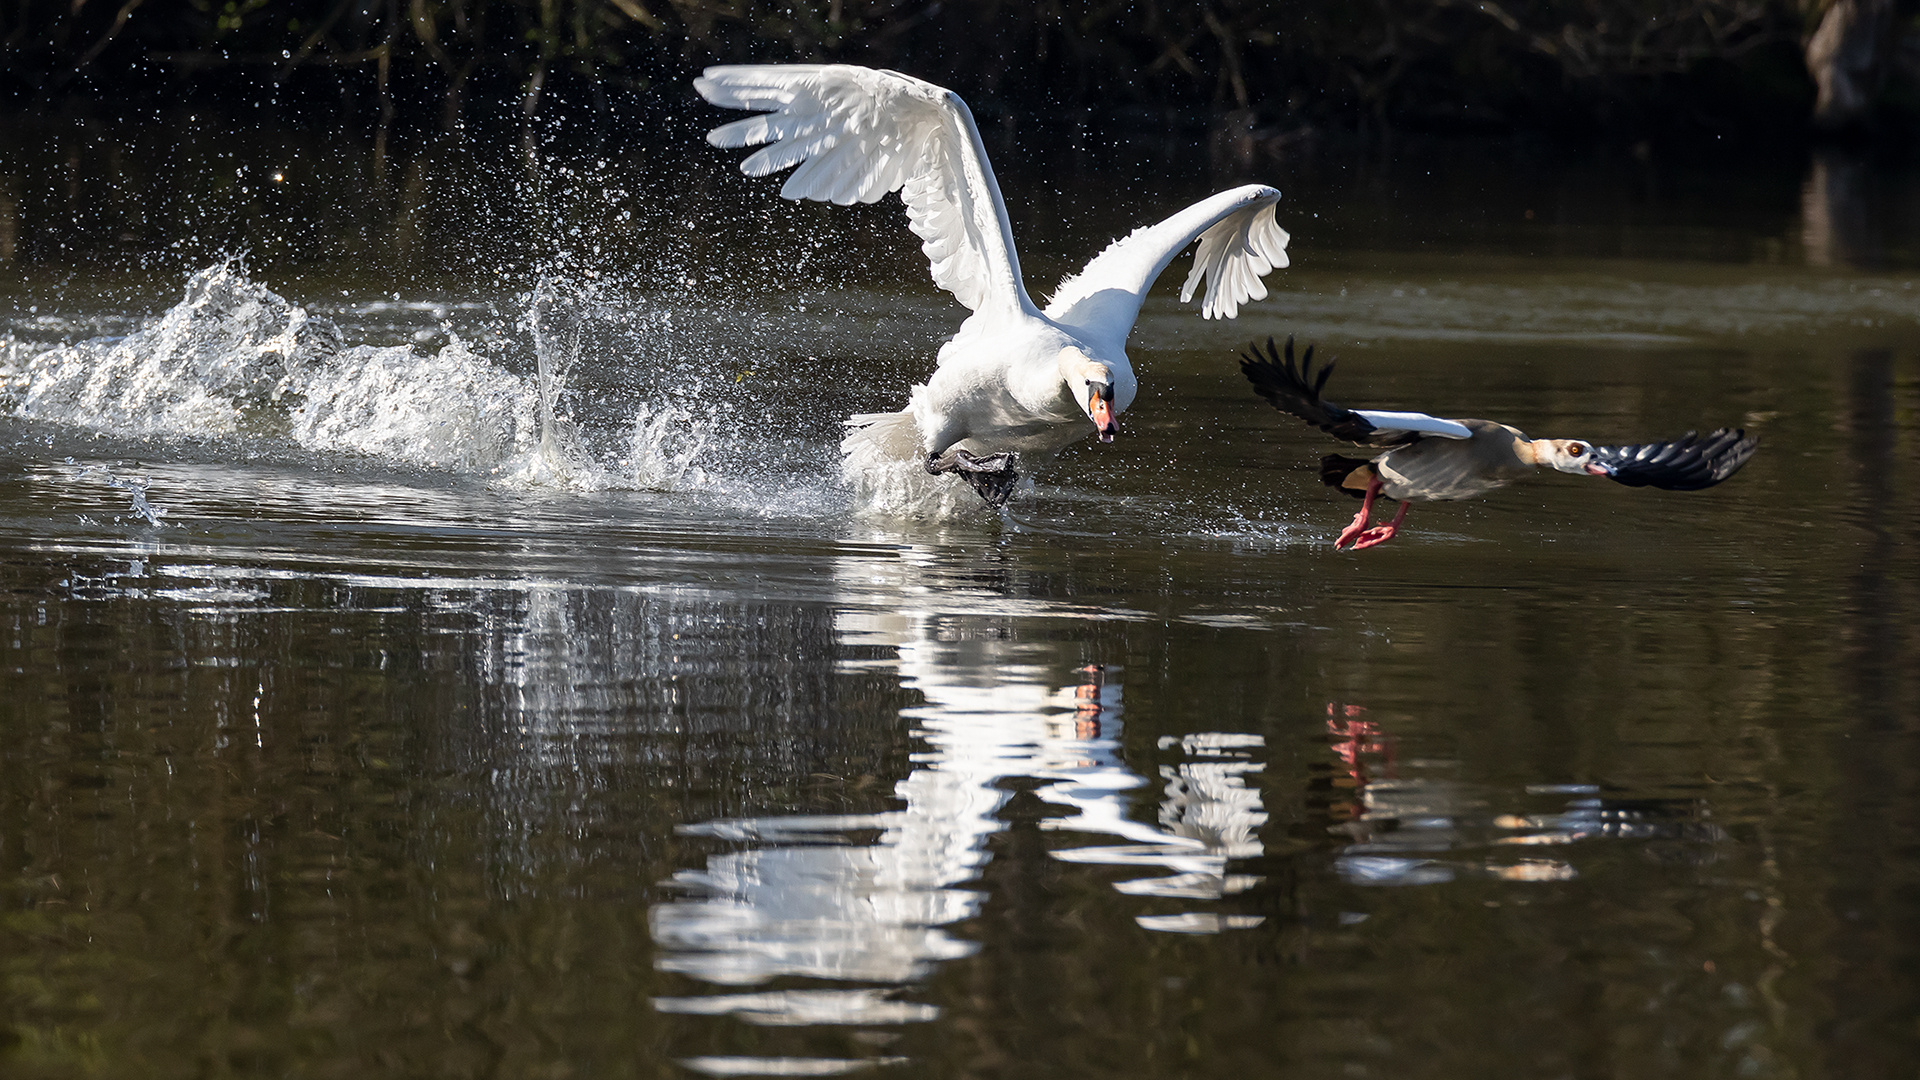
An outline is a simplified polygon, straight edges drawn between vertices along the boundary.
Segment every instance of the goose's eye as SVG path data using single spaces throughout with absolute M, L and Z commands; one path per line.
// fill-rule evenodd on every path
M 1573 457 L 1577 458 L 1583 456 L 1587 451 L 1587 447 L 1581 444 L 1576 443 L 1571 446 L 1568 453 Z

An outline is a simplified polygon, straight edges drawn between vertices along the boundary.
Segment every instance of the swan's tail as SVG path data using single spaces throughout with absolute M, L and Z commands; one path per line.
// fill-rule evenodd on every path
M 856 414 L 845 421 L 847 431 L 842 441 L 842 475 L 855 494 L 858 509 L 865 514 L 881 517 L 943 516 L 978 499 L 968 487 L 949 476 L 937 476 L 926 473 L 926 454 L 918 424 L 910 412 Z
M 910 412 L 854 414 L 844 422 L 848 430 L 841 444 L 846 469 L 856 468 L 856 458 L 860 465 L 877 464 L 883 461 L 917 461 L 924 456 L 918 425 Z

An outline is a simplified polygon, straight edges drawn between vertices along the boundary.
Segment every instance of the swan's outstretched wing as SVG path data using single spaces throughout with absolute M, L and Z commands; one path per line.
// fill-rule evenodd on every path
M 760 177 L 798 165 L 780 192 L 786 197 L 839 203 L 872 202 L 900 190 L 913 232 L 922 239 L 935 282 L 973 310 L 1035 310 L 1023 287 L 1005 207 L 970 111 L 956 93 L 895 72 L 845 65 L 744 65 L 708 67 L 693 85 L 713 105 L 767 112 L 714 129 L 707 140 L 717 147 L 764 146 L 741 163 L 743 172 Z
M 1063 281 L 1046 311 L 1048 317 L 1087 334 L 1123 345 L 1147 291 L 1173 258 L 1197 239 L 1199 243 L 1192 271 L 1183 286 L 1181 300 L 1189 300 L 1204 280 L 1203 316 L 1233 318 L 1242 304 L 1268 295 L 1261 278 L 1273 269 L 1290 265 L 1286 251 L 1289 235 L 1277 224 L 1274 208 L 1281 193 L 1272 187 L 1250 185 L 1213 195 L 1152 226 L 1141 228 L 1111 245 L 1089 263 L 1082 272 Z

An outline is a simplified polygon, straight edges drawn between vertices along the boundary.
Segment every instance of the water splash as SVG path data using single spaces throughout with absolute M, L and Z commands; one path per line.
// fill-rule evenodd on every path
M 571 378 L 583 359 L 585 331 L 605 306 L 596 294 L 544 278 L 527 299 L 521 326 L 532 334 L 535 370 L 531 378 L 516 374 L 447 328 L 447 344 L 432 353 L 410 346 L 348 345 L 339 328 L 248 278 L 243 261 L 235 256 L 193 274 L 179 303 L 127 335 L 48 347 L 12 340 L 0 344 L 0 410 L 43 421 L 134 436 L 284 438 L 312 452 L 360 454 L 394 463 L 482 474 L 504 483 L 582 489 L 627 488 L 677 490 L 710 482 L 701 460 L 712 448 L 713 419 L 682 405 L 644 405 L 628 413 L 631 422 L 603 435 L 598 457 L 584 428 L 564 410 Z
M 853 492 L 856 511 L 868 518 L 913 520 L 950 517 L 982 508 L 981 499 L 968 485 L 953 475 L 928 474 L 918 425 L 909 412 L 855 416 L 842 443 L 841 476 Z M 1022 477 L 1015 498 L 1032 491 L 1031 475 Z
M 504 487 L 711 493 L 752 514 L 841 516 L 848 509 L 848 488 L 860 490 L 866 515 L 883 518 L 977 517 L 983 508 L 966 484 L 924 474 L 916 434 L 908 431 L 906 450 L 869 469 L 858 454 L 845 461 L 806 432 L 826 418 L 805 414 L 812 401 L 745 381 L 760 343 L 732 311 L 608 295 L 608 286 L 543 277 L 510 314 L 470 339 L 445 324 L 400 346 L 357 342 L 330 318 L 312 313 L 248 277 L 242 260 L 233 257 L 193 274 L 179 303 L 126 334 L 54 346 L 0 340 L 0 413 L 127 436 L 276 442 L 319 454 L 350 454 L 393 464 L 465 473 Z M 800 412 L 769 418 L 764 397 L 770 392 Z M 445 334 L 437 351 L 423 344 Z
M 151 484 L 150 476 L 137 479 L 119 476 L 106 467 L 97 465 L 79 466 L 72 457 L 66 457 L 65 464 L 77 467 L 73 477 L 77 482 L 97 473 L 108 486 L 123 491 L 129 496 L 131 511 L 152 526 L 159 526 L 168 512 L 166 508 L 155 505 L 145 496 Z M 124 522 L 125 518 L 116 516 L 113 521 L 117 524 Z
M 123 338 L 99 338 L 32 352 L 13 346 L 0 355 L 0 403 L 21 416 L 121 434 L 194 438 L 282 434 L 308 450 L 366 454 L 402 463 L 452 469 L 492 467 L 532 445 L 532 418 L 525 381 L 472 351 L 457 336 L 435 354 L 422 355 L 410 347 L 346 346 L 335 323 L 313 315 L 248 278 L 242 260 L 235 256 L 193 274 L 179 303 Z
M 560 399 L 579 360 L 585 307 L 593 301 L 590 295 L 567 296 L 553 278 L 542 275 L 529 299 L 526 324 L 534 340 L 539 418 L 539 456 L 543 465 L 561 477 L 577 473 L 582 465 L 574 424 L 559 414 Z
M 698 420 L 685 409 L 669 405 L 656 411 L 650 406 L 642 406 L 634 418 L 629 461 L 633 485 L 644 490 L 671 491 L 706 485 L 710 481 L 706 471 L 697 464 L 707 447 L 713 431 L 712 420 Z
M 21 361 L 12 357 L 2 384 L 19 415 L 123 433 L 213 435 L 237 432 L 246 410 L 276 404 L 314 368 L 333 358 L 340 348 L 339 330 L 247 279 L 241 259 L 235 256 L 192 275 L 181 302 L 139 330 L 120 338 L 99 338 L 45 350 Z

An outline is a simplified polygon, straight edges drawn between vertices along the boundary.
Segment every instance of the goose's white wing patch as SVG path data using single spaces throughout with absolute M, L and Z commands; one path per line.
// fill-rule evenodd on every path
M 1352 410 L 1355 414 L 1364 418 L 1378 430 L 1386 432 L 1400 431 L 1421 433 L 1452 439 L 1468 439 L 1472 437 L 1472 430 L 1460 423 L 1417 412 L 1401 412 Z

